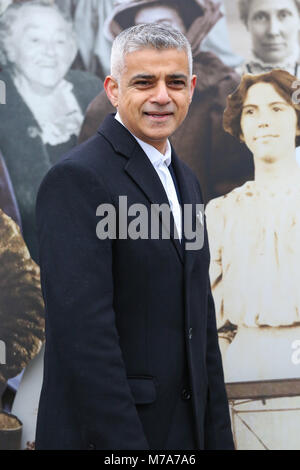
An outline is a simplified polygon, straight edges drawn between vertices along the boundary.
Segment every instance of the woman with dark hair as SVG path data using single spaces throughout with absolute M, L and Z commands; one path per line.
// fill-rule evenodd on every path
M 300 377 L 300 370 L 293 358 L 294 346 L 300 338 L 300 292 L 299 288 L 300 232 L 300 169 L 295 160 L 295 147 L 300 134 L 300 106 L 295 99 L 297 95 L 294 88 L 297 78 L 282 70 L 275 70 L 261 75 L 244 75 L 238 89 L 228 97 L 224 118 L 224 127 L 226 131 L 245 143 L 254 156 L 255 178 L 224 196 L 213 200 L 208 205 L 206 211 L 211 253 L 210 274 L 218 321 L 220 346 L 222 353 L 226 382 L 259 381 Z M 286 425 L 292 426 L 286 414 L 264 413 L 256 421 L 251 414 L 252 425 L 256 423 L 259 435 L 264 437 L 271 448 L 290 448 L 295 445 L 295 439 L 289 434 L 286 441 Z M 262 408 L 265 412 L 272 404 L 270 399 Z M 291 403 L 288 398 L 286 404 L 280 403 L 282 408 Z M 300 399 L 295 398 L 298 409 Z M 278 407 L 278 402 L 272 405 Z

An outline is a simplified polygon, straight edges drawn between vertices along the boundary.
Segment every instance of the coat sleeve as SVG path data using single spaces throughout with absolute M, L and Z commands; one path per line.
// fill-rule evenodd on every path
M 149 449 L 133 399 L 128 383 L 117 331 L 113 306 L 114 291 L 113 274 L 113 240 L 99 240 L 96 235 L 96 227 L 97 223 L 96 210 L 101 203 L 111 203 L 109 193 L 93 172 L 79 164 L 66 160 L 51 169 L 41 185 L 37 200 L 37 222 L 40 252 L 41 281 L 46 311 L 46 342 L 51 337 L 51 346 L 64 372 L 64 378 L 72 387 L 82 427 L 81 431 L 87 445 L 92 442 L 97 449 Z

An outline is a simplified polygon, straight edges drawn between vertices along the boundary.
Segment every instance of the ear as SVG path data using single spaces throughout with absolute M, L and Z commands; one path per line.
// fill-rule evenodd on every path
M 107 76 L 105 79 L 104 84 L 104 88 L 106 92 L 108 98 L 111 103 L 114 107 L 118 107 L 118 106 L 119 86 L 117 80 L 111 76 Z
M 191 103 L 193 96 L 196 85 L 197 80 L 197 76 L 195 75 L 193 75 L 191 79 L 190 90 L 190 103 Z

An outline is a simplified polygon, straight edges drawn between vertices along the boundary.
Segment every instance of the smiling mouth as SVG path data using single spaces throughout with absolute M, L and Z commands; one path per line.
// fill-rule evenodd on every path
M 263 47 L 266 48 L 280 48 L 285 47 L 285 44 L 283 43 L 271 43 L 267 44 L 263 44 Z
M 51 68 L 51 69 L 55 67 L 57 65 L 54 63 L 50 63 L 52 64 L 48 63 L 47 64 L 45 63 L 41 63 L 37 65 L 39 65 L 39 67 L 44 68 Z
M 158 113 L 152 112 L 154 113 L 148 112 L 143 113 L 149 118 L 155 121 L 162 122 L 166 121 L 174 114 L 172 113 Z
M 162 117 L 169 116 L 173 114 L 172 112 L 159 113 L 157 112 L 146 112 L 143 114 L 149 115 L 147 116 Z
M 273 135 L 270 134 L 266 135 L 254 137 L 254 141 L 267 139 L 272 138 L 277 138 L 280 136 L 278 135 Z

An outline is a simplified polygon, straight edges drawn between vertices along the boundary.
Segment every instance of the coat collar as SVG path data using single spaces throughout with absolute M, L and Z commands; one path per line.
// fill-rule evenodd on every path
M 125 166 L 125 171 L 145 195 L 152 204 L 168 204 L 168 199 L 158 176 L 149 159 L 135 139 L 127 129 L 114 118 L 114 114 L 110 114 L 105 119 L 97 132 L 106 138 L 110 143 L 116 152 L 126 157 L 128 160 Z M 190 192 L 187 178 L 185 174 L 184 168 L 172 146 L 172 162 L 180 191 L 182 204 L 188 204 L 193 202 Z M 182 262 L 183 260 L 183 250 L 182 244 L 185 243 L 184 238 L 181 244 L 178 240 L 171 236 L 172 241 Z

